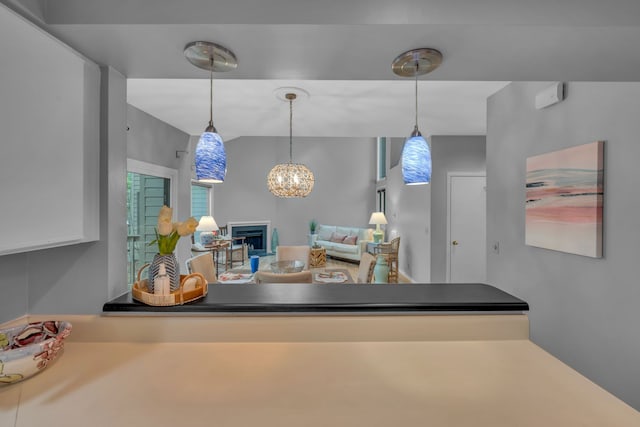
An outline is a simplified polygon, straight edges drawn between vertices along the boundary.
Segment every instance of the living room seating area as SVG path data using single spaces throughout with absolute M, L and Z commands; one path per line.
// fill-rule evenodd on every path
M 317 225 L 317 236 L 316 244 L 326 249 L 327 255 L 338 258 L 359 262 L 363 253 L 367 252 L 367 243 L 373 241 L 373 229 L 365 228 L 337 226 L 322 224 Z

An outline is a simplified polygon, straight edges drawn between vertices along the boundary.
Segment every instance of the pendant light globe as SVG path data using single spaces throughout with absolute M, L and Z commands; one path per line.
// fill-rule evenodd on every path
M 406 185 L 421 185 L 430 183 L 432 169 L 431 154 L 428 143 L 418 131 L 417 135 L 413 134 L 405 141 L 402 153 L 402 170 L 403 180 Z
M 196 180 L 206 183 L 223 183 L 227 172 L 226 160 L 226 153 L 223 141 L 219 134 L 213 131 L 206 131 L 201 135 L 196 147 L 195 156 L 195 160 Z
M 314 175 L 304 164 L 286 163 L 274 166 L 268 174 L 267 180 L 269 191 L 276 196 L 282 198 L 303 198 L 308 196 L 312 191 L 314 184 Z

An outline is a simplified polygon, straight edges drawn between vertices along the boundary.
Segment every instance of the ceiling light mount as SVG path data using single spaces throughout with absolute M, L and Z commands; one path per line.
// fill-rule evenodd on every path
M 234 53 L 228 49 L 220 45 L 211 42 L 203 41 L 195 41 L 186 45 L 184 49 L 184 54 L 187 60 L 195 66 L 208 71 L 219 72 L 224 72 L 236 69 L 238 64 L 237 59 Z
M 392 69 L 395 74 L 402 77 L 413 77 L 429 73 L 437 68 L 441 65 L 443 57 L 441 52 L 432 48 L 420 48 L 407 51 L 401 54 L 394 59 L 392 63 Z
M 301 88 L 295 87 L 280 87 L 274 90 L 275 97 L 279 100 L 286 102 L 290 102 L 289 101 L 288 95 L 291 94 L 295 95 L 295 99 L 298 105 L 300 101 L 309 99 L 311 95 L 307 91 Z

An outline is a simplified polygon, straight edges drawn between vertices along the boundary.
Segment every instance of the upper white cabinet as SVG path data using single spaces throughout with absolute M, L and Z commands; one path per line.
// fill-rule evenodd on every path
M 59 41 L 0 4 L 0 255 L 90 241 L 99 240 L 100 110 L 100 71 L 98 66 L 84 58 Z

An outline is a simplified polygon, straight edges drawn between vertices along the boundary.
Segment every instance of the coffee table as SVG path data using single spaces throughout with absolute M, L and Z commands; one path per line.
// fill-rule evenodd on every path
M 312 284 L 325 284 L 328 282 L 317 280 L 317 273 L 342 273 L 347 279 L 343 282 L 338 283 L 344 283 L 351 284 L 355 283 L 348 269 L 342 268 L 325 268 L 327 269 L 312 270 Z M 233 273 L 241 275 L 251 275 L 251 269 L 241 268 L 236 268 L 228 271 L 225 273 Z M 252 279 L 246 283 L 255 283 Z M 220 283 L 232 283 L 228 281 L 223 282 L 217 282 Z

